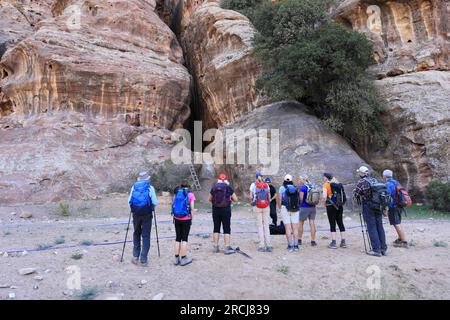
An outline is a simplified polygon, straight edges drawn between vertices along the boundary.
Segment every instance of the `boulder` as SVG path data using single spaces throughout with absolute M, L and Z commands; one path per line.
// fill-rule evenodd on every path
M 365 33 L 374 45 L 374 58 L 377 63 L 375 69 L 382 77 L 402 74 L 408 72 L 430 70 L 450 70 L 450 65 L 448 54 L 450 48 L 449 33 L 449 26 L 450 7 L 447 0 L 412 0 L 408 1 L 398 0 L 394 1 L 388 0 L 373 1 L 369 0 L 346 0 L 341 3 L 332 15 L 336 21 L 348 27 Z
M 162 21 L 154 11 L 156 2 L 141 0 L 116 0 L 107 2 L 98 0 L 80 1 L 74 0 L 55 1 L 52 8 L 53 17 L 41 21 L 35 26 L 36 32 L 22 41 L 6 52 L 0 64 L 0 78 L 2 114 L 28 115 L 49 114 L 59 111 L 77 111 L 92 116 L 101 115 L 110 119 L 121 114 L 129 124 L 155 126 L 171 129 L 181 127 L 190 115 L 190 93 L 191 77 L 184 65 L 183 52 L 173 32 Z
M 378 149 L 368 145 L 358 152 L 379 172 L 387 168 L 392 169 L 396 178 L 411 192 L 415 202 L 423 199 L 425 186 L 433 179 L 450 181 L 450 109 L 449 105 L 450 97 L 450 72 L 440 71 L 423 71 L 375 81 L 377 86 L 388 101 L 387 109 L 382 118 L 389 133 L 389 142 L 386 148 Z
M 332 131 L 310 112 L 307 106 L 294 102 L 280 102 L 261 107 L 242 117 L 231 125 L 221 128 L 222 133 L 227 130 L 242 129 L 248 133 L 250 129 L 255 129 L 257 133 L 261 134 L 260 129 L 279 129 L 279 141 L 272 142 L 273 137 L 270 131 L 268 137 L 270 143 L 279 144 L 279 156 L 272 151 L 268 153 L 273 164 L 278 159 L 279 166 L 275 173 L 269 175 L 275 185 L 279 186 L 282 182 L 285 175 L 289 174 L 293 175 L 296 184 L 300 174 L 307 174 L 312 182 L 321 187 L 323 172 L 332 172 L 340 182 L 347 186 L 348 198 L 351 198 L 352 185 L 357 181 L 356 169 L 365 163 L 344 139 Z M 231 182 L 237 192 L 247 194 L 250 184 L 254 181 L 256 169 L 268 168 L 261 163 L 261 158 L 258 159 L 258 165 L 250 164 L 248 147 L 246 153 L 246 164 L 231 164 L 225 158 L 225 165 L 217 167 L 217 171 L 224 169 L 229 174 Z M 240 133 L 237 139 L 238 143 L 246 138 L 247 133 Z M 226 139 L 224 144 L 228 150 L 224 150 L 224 153 L 228 152 L 230 146 L 233 142 Z
M 36 272 L 36 269 L 34 268 L 23 268 L 18 271 L 20 275 L 28 275 L 32 274 Z

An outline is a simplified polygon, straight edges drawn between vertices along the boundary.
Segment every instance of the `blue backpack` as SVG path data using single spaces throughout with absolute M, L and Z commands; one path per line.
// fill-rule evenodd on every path
M 283 203 L 288 211 L 291 212 L 295 212 L 299 211 L 300 208 L 299 195 L 298 189 L 293 185 L 287 185 L 284 193 L 282 197 Z
M 130 203 L 131 207 L 139 209 L 140 208 L 148 207 L 152 208 L 152 201 L 151 201 L 149 193 L 150 189 L 150 185 L 148 181 L 137 181 L 134 185 Z
M 174 198 L 172 209 L 172 214 L 177 218 L 181 218 L 185 217 L 190 214 L 189 195 L 189 190 L 184 188 L 180 188 L 177 192 Z

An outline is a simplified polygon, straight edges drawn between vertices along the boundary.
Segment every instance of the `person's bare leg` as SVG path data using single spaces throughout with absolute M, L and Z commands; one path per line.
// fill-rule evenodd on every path
M 298 233 L 298 238 L 301 242 L 303 234 L 304 230 L 304 221 L 301 220 L 299 223 L 298 231 L 299 235 Z
M 224 234 L 224 242 L 226 247 L 230 246 L 230 234 Z
M 333 241 L 336 241 L 336 232 L 331 232 L 331 237 Z
M 316 233 L 315 221 L 310 219 L 309 218 L 310 231 L 311 237 L 311 241 L 315 241 Z
M 298 243 L 298 224 L 292 224 L 293 234 L 293 239 L 294 245 L 297 245 Z
M 180 256 L 182 257 L 187 256 L 187 245 L 188 243 L 183 241 L 182 243 L 181 241 L 180 250 Z
M 180 254 L 180 250 L 181 244 L 180 242 L 175 242 L 175 255 L 179 255 Z
M 216 247 L 219 243 L 219 235 L 221 234 L 217 233 L 214 233 L 213 236 L 213 242 L 215 246 L 216 244 Z
M 285 224 L 286 236 L 287 240 L 289 244 L 293 241 L 291 241 L 292 235 L 292 224 Z
M 404 232 L 401 226 L 402 225 L 395 225 L 394 227 L 397 233 L 400 240 L 402 241 L 406 241 L 406 237 Z
M 341 240 L 345 240 L 346 238 L 346 233 L 344 232 L 340 232 Z

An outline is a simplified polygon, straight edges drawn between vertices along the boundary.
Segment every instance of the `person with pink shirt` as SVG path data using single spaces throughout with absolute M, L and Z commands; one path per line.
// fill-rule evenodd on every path
M 187 180 L 183 180 L 180 186 L 174 190 L 174 197 L 172 207 L 172 214 L 176 232 L 174 264 L 184 266 L 192 262 L 192 258 L 187 256 L 187 251 L 188 238 L 193 218 L 194 204 L 196 197 L 189 189 L 190 186 Z

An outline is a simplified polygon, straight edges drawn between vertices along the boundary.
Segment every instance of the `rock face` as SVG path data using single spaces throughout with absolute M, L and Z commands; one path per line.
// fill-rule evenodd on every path
M 222 9 L 217 1 L 187 0 L 176 1 L 172 0 L 160 1 L 160 14 L 178 35 L 185 52 L 188 67 L 195 81 L 195 88 L 199 101 L 194 101 L 194 112 L 196 116 L 204 121 L 204 126 L 209 128 L 221 126 L 232 122 L 240 116 L 256 108 L 261 102 L 255 90 L 255 82 L 258 71 L 256 61 L 252 55 L 254 50 L 252 42 L 255 32 L 254 28 L 246 17 L 234 11 Z
M 450 24 L 450 6 L 447 0 L 399 0 L 395 1 L 385 0 L 345 0 L 336 10 L 333 15 L 335 20 L 351 28 L 365 33 L 374 44 L 374 57 L 378 64 L 376 70 L 383 75 L 396 75 L 410 72 L 428 70 L 450 70 L 449 54 L 450 44 L 449 40 Z
M 380 80 L 376 82 L 388 101 L 388 108 L 383 118 L 389 133 L 390 141 L 386 149 L 376 150 L 368 147 L 359 153 L 379 171 L 391 167 L 402 183 L 416 195 L 415 200 L 422 198 L 424 188 L 431 179 L 450 180 L 450 72 L 430 71 L 424 71 Z
M 127 122 L 137 125 L 157 126 L 171 129 L 181 127 L 190 115 L 190 88 L 191 78 L 187 70 L 183 65 L 183 54 L 176 38 L 168 26 L 163 23 L 155 12 L 155 2 L 142 0 L 121 1 L 77 0 L 53 0 L 52 13 L 54 17 L 40 21 L 36 27 L 37 31 L 6 52 L 0 65 L 2 114 L 8 114 L 12 111 L 17 115 L 29 115 L 62 111 L 75 111 L 91 115 L 102 115 L 108 118 L 112 118 L 118 115 L 126 115 Z M 9 27 L 14 28 L 13 22 Z
M 52 116 L 42 115 L 24 119 L 16 119 L 11 116 L 0 118 L 1 153 L 0 158 L 0 204 L 5 205 L 23 203 L 39 203 L 65 201 L 75 199 L 93 199 L 106 193 L 115 192 L 128 192 L 139 171 L 157 169 L 170 159 L 171 145 L 167 143 L 170 138 L 170 132 L 166 130 L 147 129 L 130 125 L 119 119 L 108 121 L 101 117 L 91 118 L 84 114 L 74 113 L 56 113 Z M 151 181 L 159 189 L 165 189 L 164 181 Z M 173 169 L 165 167 L 166 172 Z M 181 172 L 178 178 L 182 177 Z
M 322 184 L 322 176 L 324 172 L 332 172 L 343 184 L 348 185 L 347 191 L 351 199 L 351 184 L 357 182 L 356 169 L 365 163 L 344 139 L 329 130 L 322 122 L 309 112 L 306 106 L 293 102 L 281 102 L 261 107 L 249 114 L 244 116 L 231 125 L 223 128 L 223 130 L 230 129 L 276 129 L 280 129 L 279 154 L 279 169 L 277 174 L 271 175 L 273 182 L 278 185 L 282 183 L 285 174 L 292 174 L 297 184 L 300 174 L 307 174 L 314 183 L 319 186 Z M 255 170 L 262 167 L 249 165 L 225 165 L 225 170 L 230 174 L 232 182 L 237 191 L 247 193 L 250 184 L 254 179 Z M 239 135 L 238 140 L 245 139 L 244 135 Z M 277 155 L 271 156 L 273 162 Z

